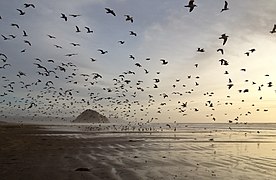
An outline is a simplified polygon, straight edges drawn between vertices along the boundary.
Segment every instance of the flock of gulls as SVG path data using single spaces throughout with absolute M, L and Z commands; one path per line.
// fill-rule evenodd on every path
M 184 99 L 197 91 L 197 89 L 200 85 L 200 76 L 187 75 L 184 79 L 176 79 L 172 84 L 172 89 L 165 92 L 158 91 L 159 86 L 162 79 L 157 76 L 167 73 L 162 71 L 154 72 L 156 77 L 152 81 L 152 86 L 145 86 L 142 80 L 148 78 L 147 74 L 152 73 L 151 69 L 147 69 L 142 62 L 136 62 L 136 57 L 130 53 L 128 63 L 133 63 L 134 70 L 127 70 L 120 73 L 111 80 L 105 79 L 104 75 L 99 72 L 82 72 L 73 59 L 77 59 L 80 55 L 75 50 L 64 55 L 64 60 L 47 59 L 39 57 L 33 57 L 33 63 L 25 66 L 31 66 L 36 75 L 33 77 L 24 72 L 24 68 L 15 70 L 9 60 L 9 55 L 0 49 L 0 75 L 1 81 L 0 104 L 1 116 L 5 117 L 22 114 L 29 116 L 45 116 L 52 117 L 77 115 L 83 110 L 90 108 L 101 112 L 108 117 L 118 118 L 126 120 L 146 123 L 153 122 L 158 122 L 158 117 L 165 116 L 169 108 L 165 108 L 170 101 L 172 96 L 179 96 L 179 100 L 176 103 L 176 108 L 170 109 L 175 113 L 180 113 L 181 117 L 188 116 L 191 111 L 195 113 L 201 113 L 201 109 L 193 106 L 191 102 Z M 17 34 L 5 34 L 0 31 L 2 39 L 0 39 L 2 45 L 8 44 L 16 39 L 21 38 L 25 48 L 19 50 L 23 57 L 25 53 L 32 53 L 33 43 L 27 38 L 32 35 L 32 30 L 26 30 L 22 28 L 20 22 L 9 22 L 11 27 L 16 29 Z M 215 91 L 205 93 L 201 95 L 211 98 L 207 101 L 201 103 L 212 112 L 206 115 L 206 119 L 212 119 L 206 123 L 216 121 L 216 108 L 220 105 L 233 105 L 230 95 L 226 95 L 230 102 L 214 101 Z M 26 3 L 19 7 L 14 9 L 15 13 L 23 17 L 36 9 L 36 4 Z M 229 38 L 231 38 L 226 32 L 218 36 L 217 40 L 221 42 L 221 47 L 216 51 L 223 57 L 225 54 L 225 49 Z M 41 38 L 47 38 L 52 41 L 57 53 L 63 48 L 64 44 L 59 44 L 59 38 L 50 32 Z M 86 33 L 92 36 L 96 33 L 94 29 L 88 26 L 82 27 L 76 24 L 72 29 L 77 33 Z M 67 23 L 73 18 L 82 18 L 82 14 L 67 14 L 60 11 L 60 23 Z M 190 0 L 183 8 L 187 8 L 189 14 L 201 7 L 198 7 L 194 0 Z M 240 117 L 244 115 L 249 116 L 252 112 L 245 110 L 244 114 L 238 114 L 234 117 L 230 119 L 225 118 L 226 123 L 239 122 Z M 234 85 L 229 73 L 226 69 L 224 73 L 228 80 L 224 86 L 227 93 Z M 262 91 L 263 88 L 269 88 L 273 87 L 273 82 L 266 82 L 259 84 L 252 82 L 258 91 Z M 115 18 L 119 17 L 114 9 L 107 7 L 102 10 L 106 16 L 110 16 Z M 135 17 L 125 13 L 123 16 L 126 23 L 135 24 Z M 169 60 L 160 57 L 160 65 L 165 67 L 161 69 L 169 68 Z M 222 14 L 229 9 L 229 4 L 226 0 L 218 12 Z M 139 34 L 133 30 L 129 30 L 129 35 L 134 42 L 136 38 L 139 38 Z M 229 61 L 222 58 L 218 61 L 218 66 L 229 66 Z M 110 53 L 108 49 L 97 48 L 97 52 L 103 56 Z M 194 87 L 187 89 L 185 84 L 179 84 L 186 81 L 190 81 L 194 80 Z M 255 47 L 243 53 L 245 57 L 250 56 L 256 51 Z M 201 47 L 195 47 L 195 53 L 205 53 L 205 49 Z M 77 48 L 82 45 L 77 42 L 70 42 L 71 48 Z M 103 87 L 104 81 L 113 81 L 113 86 Z M 276 34 L 276 23 L 267 33 Z M 126 40 L 117 40 L 118 45 L 122 47 L 125 46 Z M 9 18 L 0 15 L 0 25 Z M 15 77 L 5 76 L 10 71 L 16 72 Z M 137 71 L 144 71 L 144 77 L 137 77 Z M 66 82 L 66 86 L 60 87 L 56 84 L 60 81 Z M 249 89 L 241 89 L 238 93 L 249 93 Z M 98 60 L 90 56 L 91 63 L 96 64 Z M 261 109 L 256 107 L 256 111 L 268 111 L 268 109 Z M 183 91 L 175 91 L 174 89 L 181 86 Z M 147 57 L 144 62 L 152 61 L 151 57 Z M 197 63 L 192 68 L 197 68 L 201 65 Z M 157 101 L 157 97 L 161 97 L 162 102 Z M 247 100 L 241 99 L 242 103 Z M 241 69 L 241 71 L 246 71 L 246 69 Z

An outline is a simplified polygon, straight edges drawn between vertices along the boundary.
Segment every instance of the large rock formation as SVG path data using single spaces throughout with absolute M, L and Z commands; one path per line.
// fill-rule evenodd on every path
M 74 120 L 71 122 L 80 123 L 109 123 L 109 122 L 108 118 L 104 116 L 93 110 L 89 109 L 88 109 L 83 112 Z

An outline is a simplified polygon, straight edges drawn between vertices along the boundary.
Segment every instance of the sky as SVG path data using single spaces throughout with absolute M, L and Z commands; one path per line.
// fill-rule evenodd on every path
M 270 33 L 276 23 L 276 2 L 272 0 L 263 1 L 255 0 L 228 0 L 228 10 L 221 12 L 225 2 L 221 0 L 195 0 L 196 7 L 189 13 L 188 1 L 173 0 L 169 1 L 161 0 L 78 0 L 46 0 L 48 1 L 30 0 L 26 2 L 15 0 L 0 1 L 0 54 L 0 79 L 0 108 L 1 116 L 48 116 L 75 117 L 86 109 L 93 109 L 110 118 L 117 118 L 135 122 L 173 122 L 184 123 L 191 122 L 218 123 L 239 122 L 275 122 L 276 107 L 275 68 L 276 33 Z M 226 34 L 228 38 L 225 44 L 220 38 L 222 34 Z M 126 20 L 126 14 L 133 18 L 133 23 Z M 109 8 L 115 12 L 115 17 L 104 8 Z M 33 4 L 35 8 L 31 6 L 25 7 L 24 3 Z M 87 26 L 93 33 L 87 33 Z M 228 63 L 221 64 L 221 58 Z M 62 13 L 67 17 L 67 21 L 62 17 Z M 137 36 L 130 35 L 132 30 Z M 205 50 L 198 53 L 198 48 Z M 103 55 L 100 50 L 108 52 Z M 71 15 L 80 15 L 75 18 Z M 223 53 L 217 49 L 223 49 Z

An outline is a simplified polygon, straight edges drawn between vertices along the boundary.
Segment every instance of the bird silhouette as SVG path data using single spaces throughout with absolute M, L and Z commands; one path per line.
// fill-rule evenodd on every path
M 135 63 L 135 64 L 137 67 L 141 67 L 143 66 L 139 63 Z
M 107 14 L 113 14 L 111 15 L 116 16 L 115 12 L 113 12 L 115 11 L 109 8 L 105 8 Z
M 222 64 L 220 65 L 225 65 L 225 66 L 229 65 L 228 61 L 224 60 L 225 59 L 221 59 L 218 61 Z
M 196 7 L 198 6 L 194 4 L 194 0 L 189 0 L 189 1 L 188 5 L 183 6 L 186 7 L 190 8 L 189 9 L 189 12 L 192 12 L 195 7 Z
M 87 33 L 93 33 L 93 30 L 90 30 L 90 28 L 86 26 L 85 28 L 87 31 Z
M 228 6 L 228 2 L 226 1 L 225 1 L 223 9 L 221 9 L 221 12 L 228 10 L 229 10 Z
M 216 52 L 221 52 L 222 56 L 224 54 L 224 50 L 222 48 L 220 48 L 216 50 L 218 51 Z
M 77 33 L 81 32 L 78 26 L 74 26 L 76 27 L 76 31 Z
M 55 39 L 56 37 L 48 34 L 47 36 L 51 39 Z
M 35 5 L 31 3 L 24 3 L 25 8 L 26 8 L 30 7 L 35 8 Z
M 206 51 L 202 48 L 198 48 L 197 51 L 198 52 L 204 52 Z
M 130 33 L 130 35 L 137 36 L 137 35 L 138 34 L 133 31 L 129 31 Z
M 65 14 L 61 13 L 61 18 L 65 20 L 66 22 L 68 20 L 67 16 Z
M 28 36 L 25 30 L 23 30 L 23 37 L 27 37 Z
M 23 10 L 19 9 L 16 10 L 19 11 L 20 14 L 18 15 L 25 15 L 25 12 Z
M 129 58 L 133 59 L 134 61 L 135 59 L 135 57 L 133 55 L 129 55 Z
M 29 44 L 27 45 L 31 46 L 31 43 L 29 41 L 25 40 L 24 39 L 24 43 Z
M 276 33 L 276 24 L 274 24 L 273 28 L 270 32 L 271 34 Z
M 248 57 L 250 53 L 248 52 L 243 53 L 246 54 Z
M 1 34 L 1 35 L 3 38 L 3 40 L 9 40 L 11 39 L 7 37 Z
M 165 59 L 161 59 L 159 60 L 163 63 L 161 64 L 164 65 L 168 64 L 168 60 L 167 62 Z
M 13 23 L 10 25 L 19 29 L 19 25 L 14 23 Z
M 5 66 L 10 66 L 12 65 L 8 63 L 6 64 L 5 64 L 1 67 L 0 65 L 0 69 L 3 69 L 1 68 L 5 69 L 7 67 Z
M 133 17 L 129 15 L 123 15 L 127 18 L 124 20 L 129 21 L 132 23 L 133 23 Z
M 101 54 L 105 54 L 109 52 L 106 50 L 98 49 L 98 50 Z
M 249 50 L 251 53 L 255 52 L 257 50 L 253 48 Z
M 75 47 L 78 46 L 80 46 L 80 44 L 78 43 L 69 43 Z
M 69 16 L 76 18 L 77 17 L 82 16 L 78 14 L 69 14 Z
M 62 49 L 62 46 L 57 45 L 53 45 L 57 48 L 60 49 Z
M 218 38 L 223 40 L 223 45 L 225 45 L 227 41 L 229 36 L 225 35 L 227 34 L 222 34 L 221 37 Z
M 77 53 L 68 53 L 70 54 L 66 54 L 65 56 L 70 57 L 78 55 Z

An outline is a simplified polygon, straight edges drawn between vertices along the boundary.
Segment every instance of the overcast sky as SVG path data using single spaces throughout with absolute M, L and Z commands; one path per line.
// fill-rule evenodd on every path
M 0 39 L 0 59 L 0 74 L 1 78 L 0 89 L 1 115 L 70 116 L 77 115 L 85 109 L 94 109 L 109 117 L 117 117 L 131 121 L 144 122 L 150 121 L 157 122 L 169 121 L 186 122 L 225 122 L 238 120 L 238 122 L 275 122 L 276 105 L 275 80 L 276 76 L 275 67 L 276 33 L 270 33 L 276 23 L 276 2 L 272 0 L 263 1 L 257 0 L 228 0 L 228 10 L 220 12 L 224 5 L 224 0 L 197 0 L 193 3 L 197 5 L 191 13 L 187 7 L 188 1 L 173 0 L 169 1 L 161 0 L 78 0 L 49 0 L 45 1 L 33 0 L 27 1 L 36 7 L 24 7 L 24 2 L 16 0 L 6 0 L 0 2 Z M 219 37 L 223 34 L 229 36 L 225 45 Z M 106 13 L 106 8 L 110 8 L 115 12 L 116 16 Z M 133 23 L 126 20 L 126 15 L 133 17 Z M 221 59 L 227 60 L 228 65 L 219 63 Z M 67 21 L 61 18 L 61 13 L 65 14 Z M 203 48 L 205 52 L 197 52 L 197 48 Z M 130 35 L 130 31 L 136 32 L 137 36 Z M 162 65 L 161 59 L 165 60 L 168 64 Z M 94 33 L 87 33 L 87 26 Z M 48 73 L 39 65 L 53 72 Z M 100 49 L 108 52 L 101 55 Z M 216 51 L 223 48 L 224 54 Z M 76 32 L 76 25 L 81 32 Z M 18 28 L 10 24 L 18 24 Z M 79 44 L 74 47 L 71 43 Z M 56 37 L 51 39 L 48 35 Z M 69 57 L 65 55 L 76 54 Z M 22 16 L 19 11 L 24 11 Z M 75 17 L 69 15 L 81 15 Z M 123 45 L 118 41 L 124 41 Z M 158 78 L 160 82 L 153 80 Z M 256 51 L 250 52 L 251 48 Z M 229 90 L 229 85 L 233 85 Z

